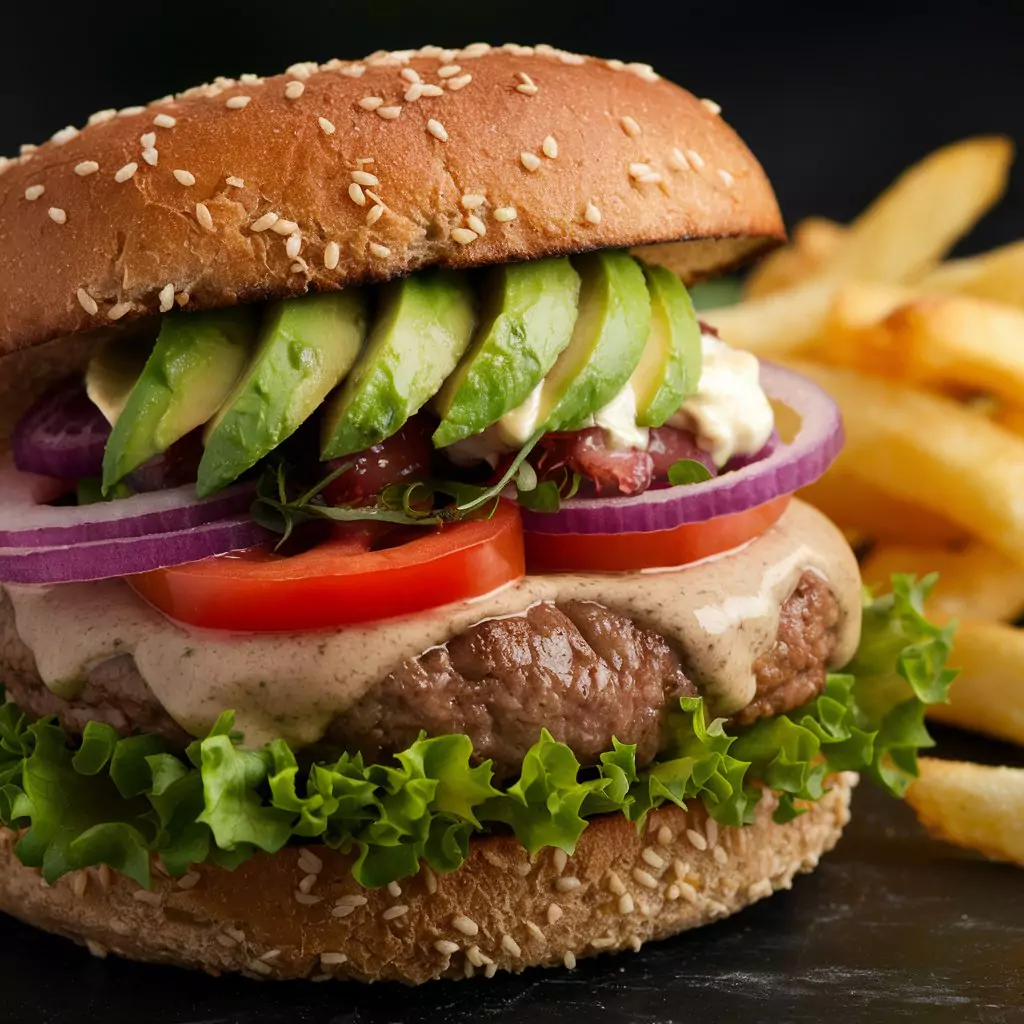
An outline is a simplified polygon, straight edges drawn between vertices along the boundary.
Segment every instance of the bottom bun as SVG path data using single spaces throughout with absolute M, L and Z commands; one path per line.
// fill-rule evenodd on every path
M 830 779 L 831 791 L 789 824 L 773 823 L 774 797 L 764 794 L 754 824 L 741 829 L 717 827 L 696 804 L 688 811 L 666 806 L 651 814 L 642 834 L 619 815 L 596 818 L 584 832 L 572 858 L 548 848 L 532 859 L 511 836 L 473 840 L 467 862 L 454 873 L 440 877 L 426 869 L 415 877 L 379 890 L 362 890 L 348 873 L 352 858 L 317 845 L 254 858 L 232 872 L 205 865 L 175 881 L 156 871 L 152 892 L 105 868 L 81 870 L 47 887 L 36 870 L 23 867 L 13 852 L 15 834 L 0 829 L 0 909 L 26 922 L 84 943 L 97 957 L 112 953 L 139 960 L 177 964 L 213 972 L 238 971 L 256 978 L 394 980 L 409 983 L 540 966 L 573 966 L 580 957 L 629 949 L 723 918 L 781 888 L 789 888 L 795 873 L 813 870 L 821 854 L 834 846 L 848 820 L 854 773 L 843 773 Z

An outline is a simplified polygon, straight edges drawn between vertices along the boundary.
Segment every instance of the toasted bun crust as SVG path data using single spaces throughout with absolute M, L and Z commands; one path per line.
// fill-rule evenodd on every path
M 755 158 L 714 109 L 642 66 L 585 58 L 544 47 L 487 48 L 479 44 L 460 51 L 425 50 L 375 55 L 363 61 L 298 66 L 270 79 L 223 80 L 138 108 L 100 113 L 80 132 L 67 128 L 21 159 L 0 161 L 0 354 L 170 307 L 173 294 L 188 309 L 209 308 L 387 279 L 432 265 L 468 267 L 600 248 L 693 240 L 689 245 L 656 248 L 650 255 L 690 279 L 735 263 L 784 235 L 773 191 Z M 280 216 L 276 228 L 256 230 L 270 213 Z M 357 184 L 353 170 L 378 178 Z
M 573 965 L 574 958 L 627 949 L 723 918 L 781 888 L 789 888 L 795 873 L 813 870 L 823 852 L 832 849 L 849 817 L 850 792 L 857 775 L 844 773 L 831 779 L 831 791 L 798 819 L 781 826 L 770 820 L 775 801 L 766 797 L 758 808 L 756 824 L 739 829 L 715 829 L 700 806 L 685 812 L 671 806 L 653 813 L 642 836 L 620 815 L 598 818 L 585 830 L 574 856 L 564 863 L 548 849 L 532 860 L 512 838 L 474 839 L 466 864 L 449 876 L 420 875 L 402 883 L 399 890 L 360 890 L 349 874 L 350 858 L 313 846 L 323 869 L 307 880 L 309 855 L 295 850 L 251 860 L 233 873 L 205 866 L 179 883 L 157 875 L 152 894 L 120 876 L 88 869 L 43 888 L 37 871 L 23 867 L 12 851 L 13 834 L 0 832 L 0 908 L 30 923 L 87 944 L 94 955 L 116 954 L 136 959 L 282 979 L 324 976 L 419 983 L 435 978 L 468 976 L 475 969 L 520 971 L 531 966 Z M 367 900 L 350 911 L 337 909 L 346 895 Z

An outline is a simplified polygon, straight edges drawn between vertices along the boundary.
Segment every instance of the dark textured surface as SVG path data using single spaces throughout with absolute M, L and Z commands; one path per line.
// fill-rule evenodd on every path
M 0 1018 L 6 1024 L 436 1024 L 532 1024 L 588 1022 L 615 1024 L 701 1024 L 720 1021 L 771 1022 L 775 1024 L 885 1024 L 905 1021 L 1010 1024 L 1024 1020 L 1024 873 L 1016 868 L 988 863 L 926 839 L 908 809 L 862 784 L 856 795 L 854 820 L 844 840 L 812 876 L 729 921 L 631 954 L 586 961 L 575 971 L 532 971 L 523 976 L 436 983 L 420 989 L 298 983 L 272 985 L 187 974 L 178 970 L 95 960 L 74 946 L 3 919 L 0 926 Z M 1019 750 L 943 732 L 941 750 L 950 756 L 1022 763 Z

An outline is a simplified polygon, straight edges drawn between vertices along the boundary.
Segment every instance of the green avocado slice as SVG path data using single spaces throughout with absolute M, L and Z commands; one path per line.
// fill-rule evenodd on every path
M 356 288 L 339 292 L 311 295 L 274 304 L 266 313 L 252 362 L 206 431 L 204 452 L 199 468 L 197 491 L 202 498 L 228 485 L 286 439 L 311 416 L 354 365 L 366 336 L 367 316 L 365 292 Z
M 490 272 L 483 287 L 482 316 L 470 347 L 453 374 L 447 379 L 434 404 L 443 419 L 433 436 L 434 445 L 440 448 L 481 432 L 524 401 L 545 376 L 570 341 L 578 313 L 580 278 L 567 257 L 499 266 Z
M 651 329 L 641 359 L 630 380 L 636 399 L 638 425 L 651 427 L 661 427 L 697 389 L 702 369 L 701 331 L 693 306 L 686 288 L 677 276 L 664 267 L 644 265 L 643 269 L 651 301 Z
M 255 338 L 254 320 L 248 310 L 237 308 L 207 312 L 169 315 L 163 318 L 156 344 L 119 414 L 107 443 L 103 463 L 103 490 L 105 494 L 128 474 L 207 421 L 218 411 L 246 366 Z
M 469 345 L 475 322 L 475 298 L 464 276 L 450 271 L 428 271 L 382 286 L 378 309 L 365 350 L 343 386 L 328 399 L 321 432 L 322 457 L 325 461 L 361 451 L 391 436 L 435 394 L 455 368 Z

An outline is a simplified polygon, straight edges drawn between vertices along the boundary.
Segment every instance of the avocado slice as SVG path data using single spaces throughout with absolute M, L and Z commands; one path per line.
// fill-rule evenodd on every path
M 573 263 L 581 278 L 579 311 L 571 339 L 540 386 L 521 405 L 504 416 L 498 427 L 504 440 L 522 444 L 541 429 L 548 431 L 579 428 L 622 391 L 640 360 L 650 330 L 651 306 L 644 276 L 637 261 L 621 250 L 604 250 L 576 258 Z
M 525 400 L 546 375 L 570 341 L 578 312 L 580 278 L 567 257 L 500 266 L 492 270 L 484 283 L 481 319 L 470 347 L 453 374 L 446 380 L 434 404 L 443 419 L 433 436 L 434 445 L 440 448 L 481 432 Z
M 197 492 L 202 498 L 228 485 L 286 439 L 319 407 L 329 393 L 342 381 L 355 362 L 367 334 L 367 304 L 365 291 L 354 289 L 339 292 L 311 295 L 274 304 L 266 313 L 253 359 L 224 405 L 206 429 L 204 453 L 199 466 Z
M 322 424 L 322 459 L 328 460 L 361 451 L 391 436 L 436 393 L 468 348 L 475 322 L 474 295 L 463 275 L 448 271 L 422 272 L 384 286 L 366 348 L 344 385 L 328 400 Z
M 701 331 L 693 306 L 686 288 L 677 276 L 664 267 L 642 265 L 651 301 L 651 329 L 641 359 L 629 382 L 636 397 L 637 423 L 642 426 L 658 427 L 663 425 L 697 389 L 702 369 Z
M 242 308 L 197 313 L 175 313 L 163 318 L 156 344 L 117 418 L 107 444 L 103 464 L 103 489 L 104 493 L 149 459 L 166 451 L 173 443 L 206 422 L 217 412 L 245 367 L 256 335 L 251 313 Z

